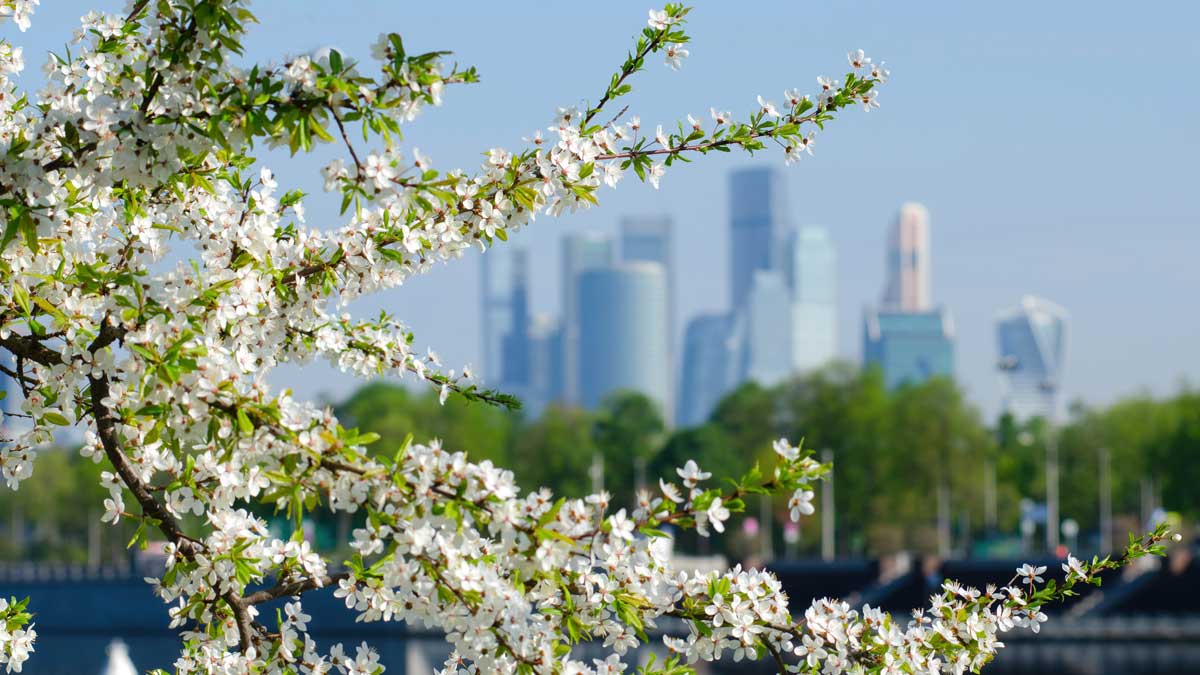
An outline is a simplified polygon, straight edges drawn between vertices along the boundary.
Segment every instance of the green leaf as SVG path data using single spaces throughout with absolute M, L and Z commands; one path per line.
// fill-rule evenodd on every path
M 252 434 L 254 430 L 254 426 L 249 417 L 243 409 L 238 409 L 236 415 L 239 428 L 244 434 Z
M 59 426 L 70 426 L 70 422 L 66 417 L 59 413 L 55 412 L 47 412 L 42 415 L 42 420 L 46 421 Z

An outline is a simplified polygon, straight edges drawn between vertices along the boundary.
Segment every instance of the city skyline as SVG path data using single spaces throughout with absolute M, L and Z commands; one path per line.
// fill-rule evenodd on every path
M 744 299 L 720 314 L 687 318 L 683 353 L 677 358 L 674 347 L 675 264 L 673 222 L 669 215 L 622 216 L 618 239 L 596 232 L 569 233 L 562 238 L 559 319 L 529 312 L 528 254 L 521 244 L 490 251 L 483 257 L 480 292 L 486 384 L 523 397 L 530 415 L 535 416 L 550 402 L 593 408 L 621 389 L 640 392 L 655 402 L 667 424 L 693 425 L 707 418 L 718 399 L 746 381 L 770 387 L 831 362 L 836 356 L 836 250 L 823 226 L 791 226 L 781 173 L 770 168 L 733 172 L 729 177 L 729 234 L 741 244 L 730 252 L 730 269 L 742 271 L 730 276 L 730 296 L 745 292 Z
M 1190 198 L 1191 160 L 1200 146 L 1194 114 L 1200 92 L 1178 86 L 1176 70 L 1162 67 L 1164 45 L 1171 45 L 1172 63 L 1190 63 L 1200 56 L 1200 45 L 1187 32 L 1200 17 L 1196 4 L 1171 1 L 1133 11 L 1126 5 L 1103 0 L 1080 12 L 1071 3 L 1050 5 L 1025 0 L 1000 8 L 986 5 L 764 4 L 775 21 L 765 23 L 729 4 L 697 7 L 690 26 L 697 45 L 679 73 L 653 62 L 633 80 L 630 112 L 650 127 L 705 114 L 710 106 L 747 114 L 760 94 L 776 101 L 786 86 L 811 91 L 815 74 L 843 76 L 846 49 L 862 47 L 893 71 L 879 111 L 848 117 L 818 136 L 814 155 L 787 169 L 777 156 L 760 158 L 782 169 L 799 222 L 825 224 L 840 253 L 838 351 L 843 358 L 858 358 L 863 304 L 879 300 L 886 243 L 879 233 L 900 203 L 915 199 L 930 208 L 938 228 L 933 269 L 940 301 L 955 309 L 960 382 L 990 418 L 999 410 L 1002 393 L 995 368 L 994 312 L 1027 292 L 1049 296 L 1071 310 L 1073 336 L 1061 398 L 1099 404 L 1142 391 L 1173 393 L 1185 377 L 1200 381 L 1194 345 L 1200 342 L 1200 313 L 1188 312 L 1187 290 L 1199 288 L 1200 214 Z M 644 9 L 598 13 L 561 7 L 563 20 L 587 21 L 592 33 L 613 40 L 614 50 L 579 50 L 571 31 L 545 33 L 543 8 L 468 3 L 452 30 L 439 7 L 363 1 L 350 14 L 335 5 L 260 0 L 254 8 L 274 29 L 251 28 L 244 61 L 277 62 L 280 56 L 334 43 L 352 58 L 369 59 L 367 35 L 396 29 L 414 49 L 453 49 L 456 62 L 481 66 L 481 84 L 448 90 L 443 107 L 405 127 L 406 148 L 419 147 L 439 169 L 476 167 L 487 147 L 521 148 L 521 138 L 548 124 L 557 107 L 596 99 L 622 52 L 619 44 L 644 24 Z M 616 232 L 615 214 L 671 213 L 677 225 L 676 344 L 681 344 L 683 318 L 728 307 L 726 173 L 759 160 L 734 154 L 672 167 L 657 190 L 628 181 L 599 195 L 604 211 L 544 219 L 513 237 L 530 249 L 531 310 L 557 313 L 558 234 L 583 230 Z M 482 363 L 479 318 L 460 309 L 478 304 L 479 257 L 472 253 L 462 264 L 440 269 L 354 307 L 367 315 L 385 308 L 412 326 L 417 347 L 436 346 L 444 362 L 455 367 Z M 322 193 L 319 168 L 337 153 L 322 147 L 311 157 L 289 158 L 287 150 L 259 152 L 283 186 L 305 190 L 309 224 L 325 228 L 339 226 L 338 199 Z M 40 7 L 35 30 L 22 35 L 28 64 L 21 83 L 37 88 L 46 51 L 59 50 L 90 4 L 65 0 Z M 364 381 L 323 366 L 319 372 L 288 367 L 270 380 L 303 396 L 346 397 Z M 1137 143 L 1102 143 L 1117 108 L 1133 118 Z M 1040 109 L 1035 123 L 1012 113 L 1013 104 L 1056 100 Z M 952 109 L 930 109 L 930 96 L 955 81 Z M 531 63 L 551 87 L 528 86 Z M 512 38 L 502 50 L 493 39 L 499 29 Z M 545 59 L 546 53 L 572 53 L 571 59 Z M 1163 104 L 1162 91 L 1173 91 L 1171 105 Z

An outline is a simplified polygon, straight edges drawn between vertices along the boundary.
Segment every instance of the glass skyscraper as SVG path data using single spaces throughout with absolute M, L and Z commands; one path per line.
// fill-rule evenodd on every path
M 562 335 L 560 324 L 551 316 L 540 314 L 534 316 L 530 324 L 529 337 L 529 361 L 530 379 L 529 396 L 523 401 L 525 410 L 531 418 L 537 418 L 549 403 L 562 400 L 562 376 L 563 372 Z
M 676 421 L 680 426 L 693 426 L 704 422 L 721 398 L 730 390 L 735 379 L 734 369 L 737 364 L 737 346 L 732 335 L 731 317 L 727 314 L 709 314 L 698 316 L 689 321 L 685 332 Z
M 580 331 L 579 288 L 580 277 L 585 271 L 612 267 L 614 260 L 613 242 L 608 236 L 596 233 L 570 233 L 563 239 L 561 266 L 562 315 L 561 319 L 562 361 L 562 401 L 576 405 L 582 401 L 579 380 L 580 366 L 579 359 L 581 335 Z
M 514 326 L 512 314 L 513 277 L 511 249 L 506 247 L 493 247 L 483 252 L 481 260 L 482 329 L 483 353 L 482 372 L 486 382 L 494 386 L 499 384 L 503 376 L 504 350 L 504 339 Z
M 526 394 L 530 381 L 529 345 L 528 263 L 527 250 L 511 246 L 488 249 L 482 257 L 483 336 L 484 358 L 483 370 L 486 382 L 520 396 Z
M 864 314 L 863 337 L 863 359 L 865 364 L 880 367 L 887 387 L 893 388 L 906 383 L 916 384 L 937 376 L 954 377 L 954 327 L 949 311 L 944 308 L 933 308 L 931 295 L 930 221 L 928 211 L 920 204 L 906 203 L 901 208 L 889 231 L 886 284 L 880 308 L 867 308 Z
M 836 251 L 825 227 L 805 226 L 793 230 L 786 250 L 787 256 L 785 267 L 792 296 L 791 313 L 792 322 L 791 331 L 791 366 L 794 371 L 802 372 L 821 367 L 836 357 L 837 343 Z
M 768 167 L 734 171 L 730 178 L 731 273 L 730 300 L 734 308 L 741 307 L 746 301 L 753 283 L 755 270 L 780 270 L 783 264 L 781 249 L 787 234 L 787 209 L 785 183 L 781 173 Z
M 1064 358 L 1067 311 L 1050 301 L 1032 296 L 1024 296 L 1016 308 L 1001 312 L 997 320 L 998 365 L 1005 387 L 1003 408 L 1021 422 L 1038 416 L 1053 423 L 1058 415 L 1058 395 Z
M 864 322 L 863 351 L 864 363 L 881 367 L 886 386 L 892 388 L 908 383 L 916 384 L 936 376 L 954 377 L 954 335 L 953 324 L 948 312 L 942 309 L 924 312 L 910 312 L 867 309 Z
M 621 390 L 640 391 L 656 402 L 665 418 L 670 419 L 673 411 L 668 409 L 672 366 L 668 358 L 667 287 L 665 270 L 662 265 L 654 262 L 635 261 L 609 267 L 589 269 L 578 275 L 579 358 L 578 362 L 579 402 L 586 408 L 594 408 L 607 396 Z
M 743 379 L 754 381 L 764 386 L 774 386 L 793 372 L 791 294 L 781 273 L 768 270 L 756 270 L 746 309 L 746 316 L 743 362 Z
M 661 264 L 666 276 L 667 292 L 667 308 L 666 315 L 668 335 L 668 360 L 673 371 L 676 364 L 676 347 L 675 313 L 676 301 L 672 246 L 672 219 L 668 216 L 641 216 L 623 218 L 620 225 L 621 259 L 628 262 L 641 261 Z M 673 388 L 668 394 L 668 402 L 663 411 L 667 418 L 671 417 L 675 409 L 675 393 Z
M 932 308 L 931 285 L 930 218 L 925 207 L 915 202 L 902 205 L 889 233 L 887 256 L 887 280 L 882 302 L 883 308 L 888 311 L 927 312 Z

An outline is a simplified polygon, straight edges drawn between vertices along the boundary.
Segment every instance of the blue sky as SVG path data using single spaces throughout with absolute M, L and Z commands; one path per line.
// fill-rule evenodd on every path
M 652 126 L 717 107 L 747 113 L 759 93 L 778 100 L 786 87 L 814 90 L 816 75 L 844 75 L 846 50 L 860 47 L 888 64 L 894 77 L 881 91 L 882 110 L 848 112 L 817 139 L 816 156 L 786 170 L 795 221 L 828 226 L 840 252 L 840 352 L 857 361 L 862 307 L 876 300 L 882 287 L 884 231 L 899 204 L 912 199 L 927 204 L 933 218 L 934 299 L 953 310 L 959 339 L 956 370 L 971 396 L 989 415 L 997 409 L 1000 390 L 995 372 L 994 315 L 1026 293 L 1043 294 L 1071 312 L 1064 385 L 1068 396 L 1099 404 L 1144 389 L 1169 393 L 1186 378 L 1200 379 L 1200 212 L 1196 201 L 1200 119 L 1195 63 L 1200 62 L 1200 5 L 1180 0 L 1150 3 L 1013 1 L 1005 3 L 913 2 L 698 2 L 689 24 L 691 56 L 678 74 L 656 61 L 635 81 L 630 110 Z M 379 31 L 399 31 L 410 50 L 450 49 L 458 61 L 479 67 L 483 83 L 450 91 L 442 108 L 428 111 L 408 129 L 407 143 L 421 148 L 440 168 L 474 167 L 490 146 L 518 147 L 522 136 L 547 125 L 556 107 L 595 99 L 645 20 L 648 6 L 640 3 L 323 2 L 273 0 L 254 3 L 261 23 L 250 32 L 247 59 L 266 61 L 328 45 L 363 58 Z M 694 313 L 724 308 L 727 295 L 727 172 L 751 162 L 783 164 L 780 154 L 709 158 L 668 172 L 658 192 L 631 180 L 602 195 L 602 209 L 557 220 L 543 219 L 518 237 L 532 250 L 535 310 L 557 311 L 558 240 L 566 230 L 612 230 L 622 214 L 665 213 L 675 217 L 679 325 Z M 451 364 L 479 363 L 478 254 L 355 307 L 359 311 L 386 307 L 403 318 Z M 25 48 L 32 84 L 45 51 L 60 46 L 87 8 L 121 10 L 120 3 L 44 2 L 29 34 L 5 33 Z M 337 203 L 321 195 L 316 168 L 332 154 L 298 160 L 264 152 L 283 184 L 308 189 L 310 223 L 334 222 Z M 321 368 L 280 372 L 275 380 L 305 395 L 344 396 L 356 382 Z

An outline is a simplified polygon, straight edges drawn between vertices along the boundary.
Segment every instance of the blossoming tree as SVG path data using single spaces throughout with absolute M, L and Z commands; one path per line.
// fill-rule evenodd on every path
M 663 525 L 719 532 L 748 495 L 784 492 L 794 518 L 813 513 L 811 486 L 829 469 L 800 448 L 780 440 L 777 465 L 716 487 L 693 461 L 678 470 L 679 481 L 641 495 L 635 510 L 610 512 L 607 495 L 557 500 L 545 490 L 521 494 L 509 472 L 432 441 L 367 455 L 373 435 L 342 427 L 329 411 L 270 388 L 265 377 L 276 365 L 323 358 L 364 378 L 388 374 L 419 378 L 449 395 L 510 407 L 515 401 L 413 349 L 414 335 L 392 316 L 358 319 L 339 310 L 356 297 L 393 287 L 476 245 L 486 250 L 535 218 L 594 206 L 602 184 L 612 188 L 629 172 L 656 187 L 667 167 L 696 155 L 779 146 L 790 163 L 812 149 L 813 132 L 853 105 L 871 109 L 888 72 L 856 50 L 842 81 L 820 78 L 815 98 L 788 90 L 779 104 L 762 99 L 745 120 L 722 112 L 653 130 L 611 108 L 652 58 L 676 69 L 688 55 L 684 6 L 653 11 L 623 64 L 591 106 L 559 109 L 547 138 L 537 134 L 517 153 L 493 148 L 474 172 L 438 170 L 421 152 L 401 152 L 403 126 L 453 86 L 476 81 L 475 69 L 447 69 L 440 52 L 412 54 L 394 33 L 376 42 L 371 69 L 332 51 L 247 69 L 237 62 L 245 27 L 255 20 L 243 0 L 132 0 L 121 14 L 88 13 L 69 50 L 48 60 L 44 90 L 25 94 L 10 79 L 24 67 L 21 47 L 0 41 L 0 347 L 12 354 L 22 399 L 0 442 L 0 468 L 9 487 L 16 490 L 57 426 L 84 429 L 83 455 L 105 464 L 104 522 L 136 521 L 139 540 L 165 539 L 166 569 L 152 583 L 183 637 L 177 673 L 376 673 L 382 670 L 371 646 L 320 648 L 308 635 L 302 595 L 329 585 L 363 621 L 406 621 L 443 630 L 452 650 L 446 673 L 620 673 L 649 631 L 669 618 L 679 629 L 664 641 L 673 656 L 643 668 L 644 673 L 682 674 L 698 660 L 765 658 L 783 672 L 957 672 L 982 668 L 1001 645 L 997 635 L 1015 626 L 1039 627 L 1040 607 L 1131 558 L 1160 550 L 1164 529 L 1138 540 L 1117 560 L 1068 561 L 1065 584 L 1043 583 L 1039 568 L 1022 569 L 1024 582 L 978 591 L 948 583 L 927 610 L 905 620 L 825 599 L 797 612 L 767 572 L 737 568 L 719 575 L 672 571 L 661 537 Z M 325 189 L 340 196 L 344 221 L 334 228 L 305 225 L 302 192 L 282 190 L 251 155 L 262 146 L 308 152 L 317 143 L 338 144 L 346 156 L 324 168 Z M 353 558 L 333 568 L 301 536 L 305 516 L 317 508 L 366 514 L 352 538 Z M 34 647 L 31 600 L 0 604 L 0 663 L 18 672 Z M 296 527 L 288 540 L 275 539 L 248 506 L 263 503 L 287 512 Z M 0 15 L 25 31 L 38 0 L 0 0 Z M 575 647 L 602 642 L 609 657 L 585 663 Z M 259 612 L 264 602 L 285 601 L 277 616 Z

